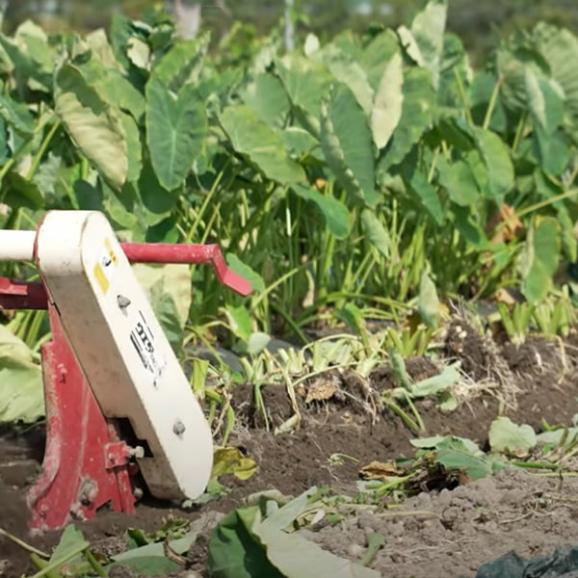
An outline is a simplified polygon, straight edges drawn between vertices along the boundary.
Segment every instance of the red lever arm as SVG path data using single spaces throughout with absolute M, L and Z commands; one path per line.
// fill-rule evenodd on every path
M 135 243 L 121 243 L 122 248 L 131 263 L 189 264 L 210 263 L 213 267 L 218 280 L 223 284 L 241 295 L 246 296 L 252 292 L 252 287 L 249 281 L 238 275 L 229 269 L 218 245 L 200 245 L 186 244 L 182 245 Z M 6 309 L 47 309 L 48 305 L 47 295 L 44 286 L 40 283 L 29 283 L 14 281 L 0 276 L 0 307 Z
M 249 282 L 229 269 L 224 258 L 219 245 L 213 244 L 206 245 L 184 244 L 170 244 L 158 243 L 154 244 L 146 243 L 120 243 L 130 262 L 151 263 L 194 264 L 209 263 L 213 266 L 216 276 L 221 283 L 243 296 L 249 295 L 252 291 L 252 286 Z

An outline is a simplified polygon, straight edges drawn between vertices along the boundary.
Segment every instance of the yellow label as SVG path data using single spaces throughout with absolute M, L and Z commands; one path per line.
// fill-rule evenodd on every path
M 94 275 L 97 282 L 102 292 L 105 293 L 108 291 L 110 284 L 108 279 L 100 263 L 96 263 L 94 267 Z

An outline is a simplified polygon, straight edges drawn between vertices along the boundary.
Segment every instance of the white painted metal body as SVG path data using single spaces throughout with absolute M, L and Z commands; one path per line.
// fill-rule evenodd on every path
M 138 438 L 147 442 L 153 456 L 137 460 L 150 492 L 157 497 L 167 499 L 196 498 L 204 491 L 211 472 L 213 451 L 211 432 L 200 407 L 143 290 L 134 276 L 130 265 L 108 221 L 101 213 L 78 211 L 49 212 L 38 231 L 36 242 L 36 260 L 51 299 L 59 311 L 64 329 L 105 416 L 112 418 L 128 418 Z
M 26 231 L 0 230 L 0 261 L 32 261 L 34 253 L 34 246 L 36 235 L 35 231 Z

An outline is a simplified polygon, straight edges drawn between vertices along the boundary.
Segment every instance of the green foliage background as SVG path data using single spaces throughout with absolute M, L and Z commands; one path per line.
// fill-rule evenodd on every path
M 462 36 L 467 48 L 482 55 L 495 44 L 499 34 L 506 34 L 517 28 L 526 28 L 541 20 L 578 31 L 578 3 L 572 0 L 451 0 L 450 7 L 448 29 Z M 302 28 L 313 30 L 317 34 L 329 36 L 344 29 L 365 29 L 368 25 L 377 23 L 386 27 L 395 26 L 409 21 L 412 15 L 424 4 L 423 0 L 296 0 L 296 10 L 302 22 Z M 135 18 L 159 2 L 150 0 L 8 0 L 7 18 L 9 25 L 13 27 L 30 17 L 40 20 L 45 27 L 58 30 L 63 28 L 79 30 L 107 26 L 113 13 L 120 11 Z M 222 34 L 237 19 L 254 25 L 258 33 L 265 33 L 277 25 L 284 12 L 284 0 L 255 0 L 229 1 L 225 3 L 231 14 L 227 18 L 216 5 L 215 0 L 202 0 L 206 26 Z

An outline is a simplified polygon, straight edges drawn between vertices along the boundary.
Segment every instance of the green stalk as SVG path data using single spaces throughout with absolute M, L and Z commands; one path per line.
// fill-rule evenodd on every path
M 486 114 L 483 123 L 483 128 L 488 129 L 490 125 L 497 102 L 497 101 L 503 80 L 501 76 L 497 81 L 493 90 Z
M 468 124 L 474 127 L 474 122 L 468 105 L 467 98 L 464 85 L 460 74 L 456 66 L 453 70 L 458 87 L 458 91 L 463 105 L 464 111 Z
M 59 120 L 57 120 L 49 131 L 44 138 L 39 148 L 34 157 L 27 175 L 27 180 L 32 180 L 48 147 L 56 133 L 61 124 Z
M 88 548 L 88 544 L 84 543 L 80 546 L 79 546 L 72 550 L 65 556 L 60 559 L 50 562 L 31 577 L 32 578 L 41 578 L 44 576 L 49 576 L 53 572 L 57 570 L 61 567 L 68 562 L 81 554 Z

